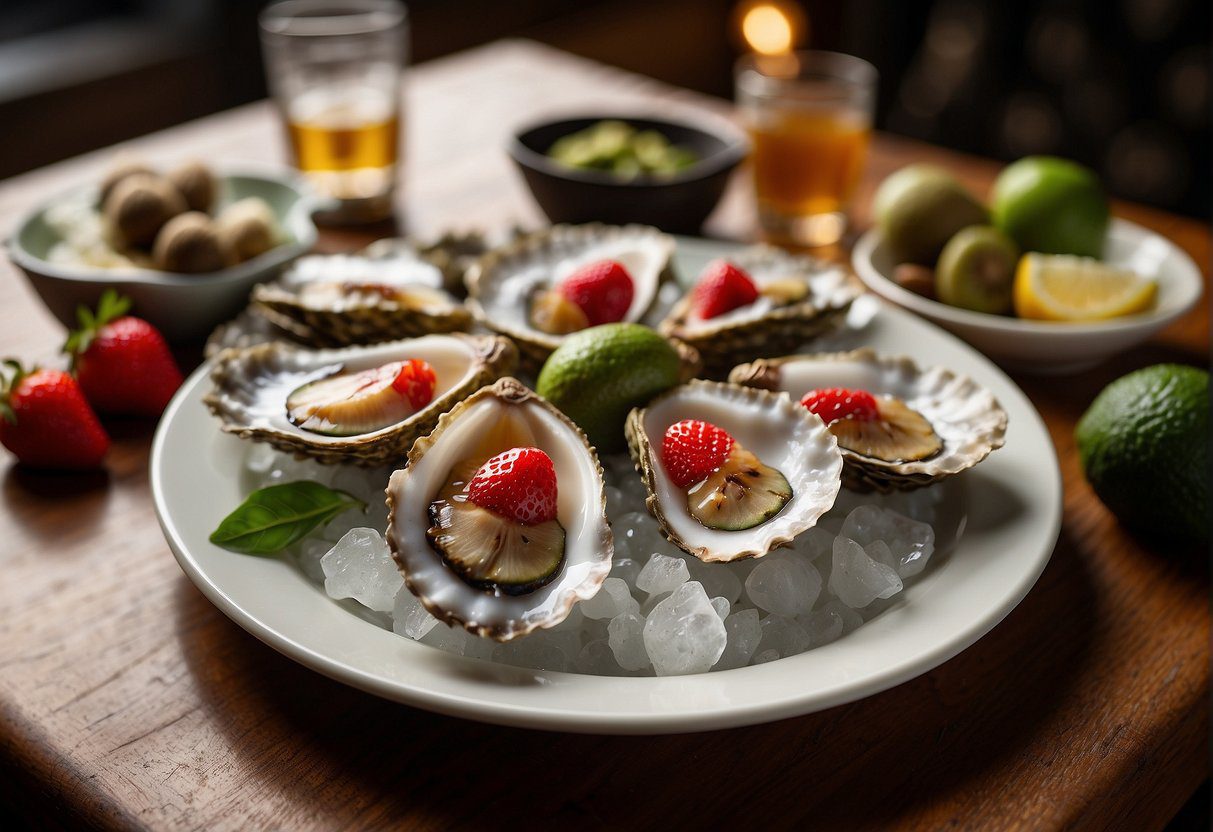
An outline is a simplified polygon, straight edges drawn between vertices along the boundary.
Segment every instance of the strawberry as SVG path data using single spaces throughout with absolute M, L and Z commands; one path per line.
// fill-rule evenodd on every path
M 661 460 L 673 482 L 680 488 L 685 488 L 706 478 L 723 464 L 736 441 L 726 431 L 710 423 L 698 420 L 683 420 L 672 425 L 666 430 L 661 447 Z
M 402 362 L 401 369 L 392 383 L 392 388 L 409 401 L 414 410 L 419 410 L 425 407 L 432 401 L 436 383 L 436 375 L 432 366 L 426 361 L 419 359 L 409 359 Z
M 561 281 L 557 288 L 561 295 L 574 304 L 584 313 L 591 326 L 621 321 L 631 306 L 634 294 L 633 279 L 622 264 L 611 260 L 604 260 L 591 263 L 578 269 Z
M 85 469 L 98 467 L 107 451 L 110 441 L 74 379 L 64 371 L 36 369 L 27 374 L 15 360 L 3 362 L 13 371 L 6 377 L 0 376 L 0 442 L 14 454 L 20 462 L 37 467 L 68 469 Z
M 468 498 L 473 504 L 525 525 L 533 525 L 556 519 L 557 506 L 557 486 L 555 470 L 551 459 L 544 451 L 533 447 L 519 447 L 510 449 L 491 458 L 478 470 L 469 483 Z
M 709 264 L 701 274 L 691 296 L 691 309 L 694 315 L 701 319 L 710 319 L 754 302 L 758 296 L 758 290 L 750 276 L 742 269 L 724 260 L 717 260 Z
M 107 414 L 158 417 L 182 382 L 182 376 L 164 339 L 158 331 L 147 322 L 124 314 L 131 304 L 108 289 L 102 296 L 96 315 L 83 306 L 77 310 L 81 328 L 70 335 L 63 350 L 72 356 L 72 366 L 81 388 L 96 410 Z
M 861 421 L 870 421 L 879 417 L 879 411 L 876 400 L 870 393 L 862 390 L 851 390 L 843 388 L 826 388 L 809 391 L 801 398 L 801 405 L 821 417 L 828 425 L 845 418 Z

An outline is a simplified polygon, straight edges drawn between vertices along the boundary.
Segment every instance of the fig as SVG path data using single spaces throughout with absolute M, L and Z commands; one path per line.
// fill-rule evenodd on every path
M 917 164 L 902 168 L 884 180 L 875 197 L 876 223 L 886 241 L 900 261 L 926 265 L 934 264 L 945 244 L 962 228 L 989 222 L 988 212 L 945 170 L 931 165 Z
M 949 240 L 940 255 L 935 274 L 935 292 L 939 300 L 956 307 L 993 314 L 1009 314 L 1012 309 L 1012 293 L 1015 271 L 1019 253 L 1016 244 L 1005 234 L 991 226 L 972 226 L 962 230 Z

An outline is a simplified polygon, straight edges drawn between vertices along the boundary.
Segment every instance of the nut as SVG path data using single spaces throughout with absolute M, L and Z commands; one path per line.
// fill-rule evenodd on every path
M 120 156 L 110 168 L 100 183 L 98 205 L 104 205 L 110 194 L 118 183 L 129 176 L 136 174 L 145 174 L 154 175 L 154 171 L 143 162 L 131 157 Z
M 240 263 L 257 256 L 273 248 L 278 242 L 277 223 L 271 208 L 264 200 L 258 197 L 247 197 L 229 205 L 221 212 L 215 221 L 215 225 L 221 247 L 230 263 Z
M 225 267 L 226 263 L 211 217 L 201 212 L 187 212 L 175 217 L 166 224 L 156 238 L 153 254 L 157 268 L 167 271 L 183 273 L 199 273 L 216 271 Z
M 934 272 L 930 267 L 909 263 L 902 263 L 895 267 L 893 277 L 894 281 L 903 288 L 929 299 L 935 299 L 935 277 Z
M 161 228 L 171 219 L 187 210 L 185 200 L 173 185 L 161 177 L 145 173 L 131 173 L 123 178 L 115 185 L 105 201 L 103 211 L 119 246 L 147 246 L 152 244 Z
M 215 201 L 217 190 L 217 182 L 209 167 L 197 160 L 178 167 L 169 173 L 167 177 L 183 196 L 190 210 L 209 213 Z

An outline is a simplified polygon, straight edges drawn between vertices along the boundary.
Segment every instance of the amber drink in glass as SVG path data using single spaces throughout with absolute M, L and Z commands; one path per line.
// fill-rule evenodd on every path
M 261 15 L 262 39 L 270 87 L 282 113 L 293 162 L 321 194 L 332 199 L 332 207 L 318 218 L 330 222 L 372 222 L 389 217 L 399 174 L 402 139 L 401 78 L 407 50 L 407 20 L 405 7 L 394 0 L 288 0 L 269 6 Z
M 865 164 L 870 139 L 877 78 L 876 69 L 862 59 L 831 52 L 798 52 L 781 55 L 754 55 L 741 59 L 736 70 L 737 100 L 752 142 L 751 163 L 759 221 L 764 237 L 773 242 L 797 246 L 816 246 L 836 243 L 847 229 L 846 213 Z

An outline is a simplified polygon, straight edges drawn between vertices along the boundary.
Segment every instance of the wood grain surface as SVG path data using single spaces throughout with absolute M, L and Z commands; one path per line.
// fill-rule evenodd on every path
M 1065 523 L 1051 564 L 1025 601 L 988 636 L 932 673 L 860 702 L 777 724 L 698 735 L 639 738 L 587 737 L 501 728 L 432 715 L 373 698 L 306 671 L 246 634 L 203 599 L 177 568 L 153 516 L 146 471 L 152 424 L 115 421 L 108 473 L 92 476 L 35 474 L 0 459 L 0 802 L 38 825 L 170 829 L 446 829 L 508 826 L 647 829 L 710 826 L 846 829 L 1155 829 L 1162 826 L 1207 775 L 1209 627 L 1204 554 L 1160 548 L 1124 532 L 1084 484 L 1072 440 L 1073 423 L 1103 385 L 1126 371 L 1162 360 L 1207 364 L 1209 309 L 1203 304 L 1148 345 L 1081 376 L 1061 379 L 1017 378 L 1044 416 L 1063 462 Z M 501 149 L 512 127 L 547 111 L 614 107 L 728 115 L 727 106 L 524 42 L 511 40 L 417 67 L 409 84 L 405 227 L 415 233 L 542 221 Z M 283 162 L 279 128 L 269 105 L 256 104 L 130 143 L 156 164 L 191 158 Z M 0 265 L 0 354 L 51 362 L 64 334 L 8 263 Z M 0 183 L 0 230 L 6 235 L 24 210 L 53 192 L 97 176 L 113 153 L 109 150 Z M 908 160 L 938 159 L 983 193 L 997 165 L 882 135 L 876 141 L 856 216 L 862 227 L 873 184 Z M 1120 204 L 1115 211 L 1174 239 L 1208 271 L 1211 237 L 1200 223 Z M 708 227 L 713 235 L 748 239 L 754 229 L 744 181 L 737 181 Z M 393 231 L 326 233 L 322 246 L 335 251 Z

